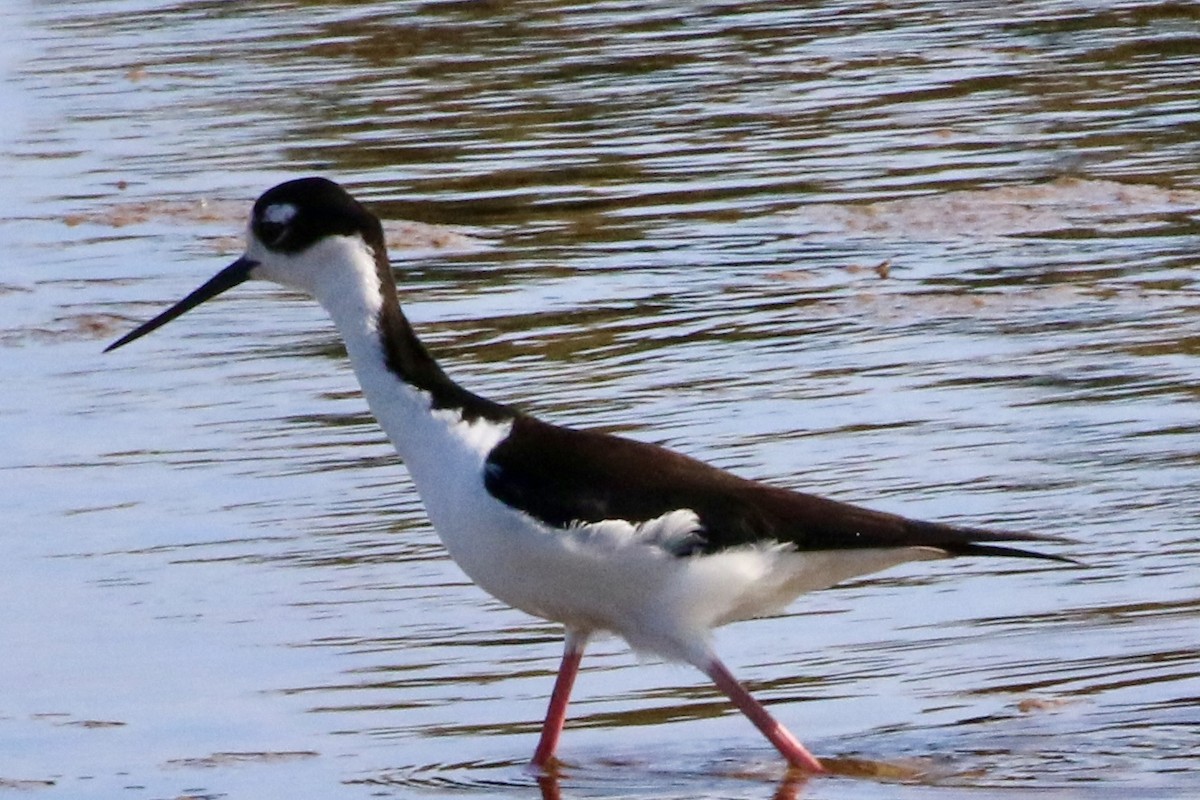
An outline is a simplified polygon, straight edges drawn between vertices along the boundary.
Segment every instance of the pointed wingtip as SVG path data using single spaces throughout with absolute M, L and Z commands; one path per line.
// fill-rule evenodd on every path
M 1076 567 L 1087 567 L 1085 563 L 1071 557 L 1030 549 L 1019 545 L 1079 545 L 1079 541 L 1065 536 L 1017 531 L 1007 531 L 950 525 L 942 523 L 912 522 L 915 527 L 929 537 L 926 544 L 940 549 L 952 556 L 981 556 L 1010 557 L 1051 561 Z
M 956 543 L 946 543 L 937 545 L 952 556 L 987 556 L 1010 557 L 1051 561 L 1075 567 L 1088 567 L 1086 563 L 1067 556 L 1003 545 L 993 544 L 985 539 Z M 1067 543 L 1071 541 L 1062 538 L 1036 535 L 1022 536 L 1018 534 L 1009 539 L 1001 539 L 997 541 L 1043 541 L 1057 543 Z

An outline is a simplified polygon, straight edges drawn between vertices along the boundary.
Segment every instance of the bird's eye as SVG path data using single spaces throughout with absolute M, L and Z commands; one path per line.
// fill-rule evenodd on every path
M 283 239 L 287 232 L 287 226 L 283 223 L 260 220 L 257 226 L 256 234 L 261 241 L 269 246 L 274 246 L 279 244 Z
M 276 203 L 264 208 L 256 221 L 255 232 L 259 239 L 268 246 L 277 246 L 282 243 L 288 232 L 289 224 L 296 215 L 297 211 L 296 207 L 287 203 Z

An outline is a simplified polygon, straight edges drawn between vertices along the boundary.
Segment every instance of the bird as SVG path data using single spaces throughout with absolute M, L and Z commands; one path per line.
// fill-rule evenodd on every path
M 338 183 L 318 175 L 285 181 L 264 192 L 252 206 L 243 255 L 181 300 L 107 346 L 105 353 L 126 345 L 249 279 L 270 281 L 312 296 L 333 319 L 369 408 L 403 460 L 434 529 L 455 563 L 482 589 L 511 607 L 563 626 L 565 647 L 530 767 L 544 775 L 561 765 L 557 753 L 570 697 L 586 646 L 595 636 L 616 634 L 638 652 L 696 666 L 717 686 L 779 752 L 790 770 L 816 775 L 828 769 L 740 683 L 714 650 L 711 631 L 722 625 L 781 612 L 799 595 L 910 561 L 967 556 L 999 556 L 1076 563 L 1065 556 L 1013 546 L 1021 542 L 1064 543 L 1063 537 L 926 522 L 751 480 L 659 445 L 594 430 L 561 426 L 470 391 L 451 378 L 416 333 L 402 309 L 379 218 Z

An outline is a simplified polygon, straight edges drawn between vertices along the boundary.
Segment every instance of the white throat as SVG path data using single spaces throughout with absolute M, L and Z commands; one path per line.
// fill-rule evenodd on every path
M 331 236 L 321 240 L 299 253 L 283 255 L 269 251 L 252 236 L 245 256 L 259 262 L 254 271 L 254 276 L 302 291 L 314 297 L 330 315 L 349 348 L 352 341 L 378 330 L 378 319 L 383 300 L 374 254 L 369 246 L 359 236 Z
M 510 430 L 508 424 L 467 423 L 456 409 L 434 409 L 431 394 L 408 383 L 389 367 L 381 326 L 384 295 L 373 250 L 358 236 L 333 236 L 322 240 L 298 254 L 286 256 L 249 249 L 246 256 L 262 261 L 255 275 L 310 293 L 330 315 L 342 338 L 365 397 L 372 412 L 409 469 L 428 508 L 432 505 L 430 495 L 439 493 L 446 458 L 463 459 L 482 465 L 487 453 Z

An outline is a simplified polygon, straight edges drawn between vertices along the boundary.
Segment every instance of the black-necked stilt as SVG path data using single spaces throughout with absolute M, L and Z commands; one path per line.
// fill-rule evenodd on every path
M 400 307 L 379 220 L 337 184 L 319 177 L 283 182 L 262 195 L 253 206 L 245 254 L 175 305 L 107 347 L 109 351 L 137 339 L 206 300 L 254 277 L 306 291 L 326 309 L 340 332 L 370 408 L 407 465 L 432 522 L 454 560 L 479 586 L 513 607 L 566 626 L 565 651 L 532 763 L 543 770 L 553 761 L 573 682 L 590 635 L 615 632 L 638 650 L 690 663 L 704 671 L 795 768 L 823 772 L 822 764 L 738 682 L 710 647 L 710 631 L 719 625 L 779 611 L 800 594 L 908 561 L 968 555 L 1070 560 L 1005 545 L 1015 541 L 1062 541 L 1050 536 L 999 532 L 918 521 L 749 481 L 661 447 L 601 433 L 558 427 L 472 393 L 450 379 L 416 336 Z

